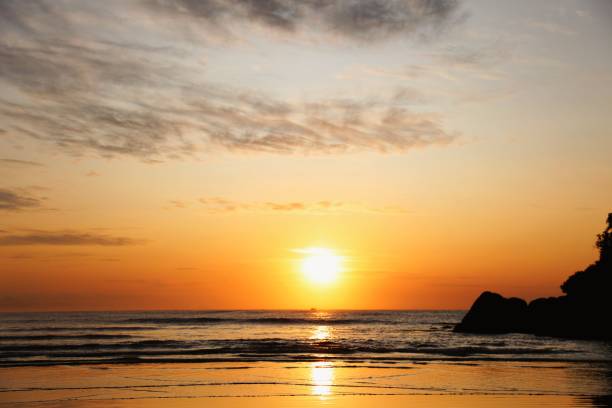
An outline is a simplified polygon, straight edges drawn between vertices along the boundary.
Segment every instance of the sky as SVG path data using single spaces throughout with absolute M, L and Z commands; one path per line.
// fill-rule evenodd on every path
M 612 3 L 605 0 L 512 1 L 456 0 L 134 0 L 128 1 L 0 0 L 0 311 L 171 309 L 466 309 L 483 289 L 526 298 L 557 295 L 565 278 L 596 260 L 594 241 L 612 207 L 612 46 Z M 338 260 L 333 281 L 315 282 L 303 270 L 320 250 Z

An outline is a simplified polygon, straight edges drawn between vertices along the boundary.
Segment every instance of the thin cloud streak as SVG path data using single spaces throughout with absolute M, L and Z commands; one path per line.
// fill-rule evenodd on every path
M 2 164 L 14 166 L 37 167 L 43 167 L 45 166 L 41 163 L 32 161 L 15 159 L 3 158 L 1 159 L 0 160 L 0 164 Z
M 324 200 L 311 202 L 297 201 L 275 202 L 258 202 L 236 201 L 221 197 L 208 197 L 199 199 L 199 202 L 207 212 L 213 214 L 247 212 L 313 214 L 344 213 L 379 213 L 383 214 L 406 213 L 407 211 L 401 207 L 397 206 L 384 206 L 382 207 L 370 206 L 360 203 L 353 203 L 349 202 Z
M 18 191 L 5 189 L 0 188 L 0 211 L 19 211 L 31 209 L 37 209 L 43 207 L 43 199 L 37 198 Z
M 0 246 L 29 246 L 36 245 L 59 246 L 124 246 L 140 244 L 144 241 L 131 238 L 108 235 L 88 232 L 66 231 L 33 231 L 28 233 L 0 235 Z

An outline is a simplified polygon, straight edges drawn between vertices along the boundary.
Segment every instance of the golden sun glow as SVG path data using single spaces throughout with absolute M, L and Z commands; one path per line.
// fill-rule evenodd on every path
M 331 338 L 331 334 L 330 327 L 328 326 L 317 326 L 313 331 L 312 335 L 310 337 L 311 340 L 317 340 L 321 341 L 324 340 L 328 340 Z
M 301 271 L 309 282 L 322 285 L 329 284 L 335 282 L 343 269 L 343 257 L 338 255 L 330 249 L 326 248 L 308 248 L 295 251 L 305 255 L 301 262 Z
M 311 378 L 313 386 L 312 389 L 312 394 L 316 395 L 323 399 L 332 393 L 332 387 L 334 380 L 334 365 L 330 362 L 313 362 L 311 365 Z

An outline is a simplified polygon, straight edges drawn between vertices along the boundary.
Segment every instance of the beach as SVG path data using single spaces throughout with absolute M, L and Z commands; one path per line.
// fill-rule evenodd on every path
M 606 342 L 566 340 L 519 334 L 489 336 L 454 333 L 452 327 L 466 313 L 461 311 L 202 311 L 198 312 L 136 312 L 3 314 L 0 332 L 0 406 L 49 407 L 142 407 L 146 406 L 187 407 L 206 405 L 229 407 L 263 405 L 275 407 L 328 406 L 503 406 L 551 406 L 562 407 L 607 406 L 612 391 L 610 347 Z
M 6 368 L 0 369 L 1 406 L 46 407 L 183 407 L 209 406 L 230 407 L 260 406 L 281 407 L 330 406 L 347 407 L 383 406 L 464 407 L 532 407 L 536 406 L 579 407 L 609 406 L 610 372 L 605 365 L 577 363 L 519 363 L 499 362 L 477 363 L 420 363 L 380 365 L 317 361 L 304 363 L 249 363 L 98 365 Z

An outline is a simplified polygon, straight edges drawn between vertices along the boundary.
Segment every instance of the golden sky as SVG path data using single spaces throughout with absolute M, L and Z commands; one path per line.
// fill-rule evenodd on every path
M 594 238 L 612 207 L 612 47 L 612 7 L 604 0 L 543 1 L 409 0 L 269 1 L 173 0 L 108 1 L 43 0 L 0 3 L 0 310 L 42 310 L 346 308 L 463 309 L 485 288 L 527 298 L 557 294 L 564 278 L 595 260 Z

